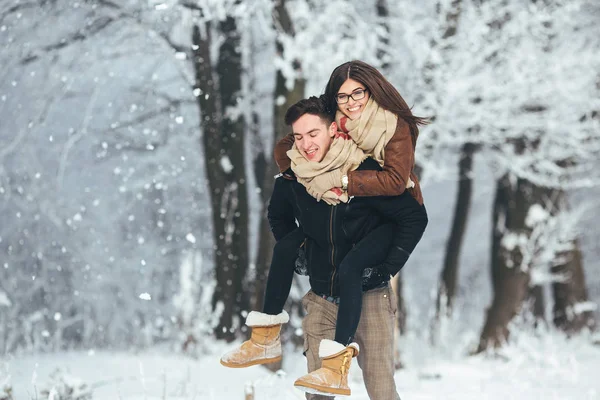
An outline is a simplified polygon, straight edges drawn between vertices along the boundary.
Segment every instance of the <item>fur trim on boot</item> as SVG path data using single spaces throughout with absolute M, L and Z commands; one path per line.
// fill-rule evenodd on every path
M 284 309 L 282 312 L 276 315 L 271 315 L 260 312 L 255 311 L 251 311 L 248 315 L 246 319 L 246 324 L 248 327 L 261 326 L 267 326 L 280 325 L 289 321 L 289 315 Z
M 326 358 L 337 354 L 346 349 L 346 347 L 340 343 L 332 340 L 327 339 L 323 339 L 320 343 L 319 348 L 319 358 Z M 354 342 L 347 346 L 355 349 L 357 356 L 359 352 L 359 345 Z

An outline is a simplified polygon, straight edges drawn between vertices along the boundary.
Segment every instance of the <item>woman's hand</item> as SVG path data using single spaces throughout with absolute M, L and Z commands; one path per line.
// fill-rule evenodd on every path
M 348 203 L 348 197 L 347 193 L 343 192 L 341 188 L 335 187 L 329 190 L 322 196 L 322 200 L 326 202 L 327 204 L 332 205 L 336 205 L 341 202 Z
M 322 189 L 329 188 L 334 188 L 342 186 L 342 173 L 340 169 L 334 169 L 334 170 L 327 172 L 321 174 L 312 178 L 311 182 L 311 186 Z M 319 201 L 321 201 L 319 197 L 312 195 Z

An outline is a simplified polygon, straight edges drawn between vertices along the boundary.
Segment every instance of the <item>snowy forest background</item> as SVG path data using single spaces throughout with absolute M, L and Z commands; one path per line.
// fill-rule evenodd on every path
M 0 356 L 74 350 L 103 349 L 137 351 L 160 346 L 201 359 L 215 344 L 244 339 L 243 318 L 249 310 L 260 308 L 273 240 L 263 214 L 277 170 L 270 153 L 274 142 L 288 132 L 282 117 L 288 106 L 303 97 L 322 93 L 332 68 L 350 59 L 361 59 L 379 68 L 420 116 L 431 116 L 432 124 L 422 128 L 417 147 L 417 161 L 431 223 L 399 280 L 399 329 L 404 337 L 426 337 L 430 346 L 452 343 L 461 354 L 476 353 L 510 342 L 512 332 L 548 330 L 583 335 L 593 344 L 600 297 L 600 228 L 600 3 L 593 0 L 426 0 L 422 1 L 296 0 L 2 0 L 0 9 Z M 298 300 L 308 287 L 305 280 L 297 279 L 288 309 L 301 316 Z M 285 341 L 299 343 L 299 318 L 292 318 Z

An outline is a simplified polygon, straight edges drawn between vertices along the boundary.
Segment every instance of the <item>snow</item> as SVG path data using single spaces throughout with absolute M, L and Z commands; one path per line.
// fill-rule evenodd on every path
M 247 393 L 254 393 L 254 400 L 279 399 L 283 400 L 304 399 L 304 394 L 293 387 L 294 380 L 305 373 L 306 364 L 301 352 L 290 347 L 285 347 L 283 369 L 275 374 L 259 366 L 242 369 L 229 369 L 219 365 L 219 355 L 240 343 L 225 344 L 221 342 L 212 342 L 211 353 L 203 355 L 197 360 L 162 349 L 148 350 L 137 354 L 121 352 L 73 352 L 31 355 L 5 359 L 0 366 L 0 382 L 12 384 L 15 399 L 28 398 L 44 389 L 49 390 L 49 382 L 64 381 L 66 385 L 71 381 L 81 386 L 86 385 L 92 389 L 94 399 L 198 399 L 239 400 Z M 548 399 L 573 400 L 600 399 L 600 381 L 596 378 L 600 363 L 600 346 L 590 345 L 590 337 L 584 336 L 568 339 L 558 332 L 544 332 L 536 335 L 530 333 L 516 335 L 515 343 L 505 348 L 496 356 L 466 356 L 467 349 L 457 348 L 462 339 L 453 340 L 448 348 L 434 348 L 424 343 L 419 335 L 412 335 L 402 346 L 406 368 L 397 372 L 395 378 L 399 394 L 403 400 L 457 399 L 464 400 Z M 357 363 L 353 361 L 349 381 L 353 400 L 368 400 Z M 64 374 L 60 379 L 57 370 Z
M 140 299 L 149 301 L 150 299 L 151 301 L 151 297 L 149 293 L 141 293 L 139 296 Z
M 231 161 L 228 156 L 222 156 L 220 159 L 220 163 L 221 167 L 226 174 L 229 174 L 233 169 L 233 165 Z
M 585 312 L 593 311 L 597 310 L 598 306 L 595 302 L 590 301 L 586 301 L 586 302 L 575 303 L 573 307 L 573 312 L 576 314 L 581 314 Z
M 545 2 L 525 4 L 516 0 L 463 3 L 458 32 L 453 38 L 443 38 L 452 1 L 389 2 L 390 19 L 383 22 L 370 2 L 289 0 L 288 9 L 297 33 L 296 37 L 274 32 L 272 1 L 207 0 L 201 19 L 176 0 L 119 3 L 120 11 L 100 4 L 52 5 L 53 24 L 43 23 L 47 13 L 26 6 L 0 26 L 6 40 L 4 78 L 0 84 L 0 199 L 1 225 L 0 346 L 5 352 L 44 351 L 70 346 L 90 350 L 72 353 L 5 355 L 0 360 L 0 399 L 12 383 L 15 399 L 41 398 L 42 389 L 60 395 L 60 383 L 91 385 L 95 399 L 132 399 L 153 398 L 242 399 L 245 393 L 254 393 L 257 399 L 304 399 L 291 385 L 304 371 L 305 362 L 298 349 L 288 349 L 283 372 L 275 375 L 260 367 L 234 371 L 223 368 L 216 360 L 228 346 L 209 337 L 226 306 L 220 299 L 214 312 L 211 305 L 215 287 L 210 205 L 197 98 L 210 96 L 194 86 L 190 53 L 176 52 L 161 37 L 190 50 L 191 25 L 238 15 L 243 38 L 244 86 L 236 105 L 224 111 L 230 119 L 260 113 L 260 151 L 272 149 L 273 103 L 281 105 L 285 97 L 272 98 L 275 70 L 281 70 L 291 91 L 295 79 L 306 79 L 306 95 L 320 94 L 333 66 L 357 57 L 381 68 L 383 59 L 377 55 L 385 31 L 378 22 L 389 23 L 389 68 L 384 71 L 418 115 L 436 115 L 435 123 L 421 130 L 417 160 L 425 169 L 421 180 L 431 223 L 404 273 L 409 331 L 401 346 L 407 368 L 396 375 L 402 399 L 598 398 L 598 350 L 584 337 L 567 341 L 557 333 L 521 335 L 496 358 L 467 357 L 469 344 L 477 340 L 492 292 L 489 277 L 492 204 L 497 177 L 509 170 L 515 185 L 520 177 L 568 192 L 573 214 L 552 215 L 541 204 L 530 207 L 527 224 L 534 233 L 506 232 L 504 248 L 521 250 L 533 283 L 548 284 L 568 276 L 551 274 L 551 267 L 576 233 L 581 239 L 589 301 L 573 305 L 572 312 L 593 311 L 597 317 L 600 295 L 598 205 L 583 202 L 599 198 L 597 161 L 599 122 L 591 112 L 598 109 L 598 6 L 592 1 L 555 2 L 544 11 Z M 431 317 L 456 191 L 456 148 L 466 141 L 482 145 L 473 169 L 474 194 L 461 261 L 456 303 L 462 325 L 438 338 L 438 348 L 423 342 Z M 164 350 L 112 353 L 97 348 L 135 348 L 165 341 L 173 346 L 193 331 L 198 361 Z M 114 19 L 112 27 L 79 41 L 64 42 L 82 30 L 94 15 Z M 250 262 L 254 261 L 262 202 L 251 196 Z M 227 241 L 231 243 L 237 207 L 225 202 L 221 212 L 227 223 Z M 355 363 L 351 383 L 356 399 L 367 399 Z M 522 154 L 514 150 L 512 140 L 523 137 L 538 145 Z M 239 160 L 218 154 L 217 167 L 229 174 Z M 246 160 L 248 193 L 256 193 L 251 162 Z M 578 166 L 561 170 L 556 163 L 573 157 Z M 61 370 L 54 391 L 46 383 L 57 367 Z M 227 188 L 229 199 L 243 203 L 235 185 Z M 570 198 L 572 188 L 593 187 L 576 198 Z M 273 45 L 277 33 L 285 50 L 278 56 Z M 62 49 L 37 52 L 58 43 L 69 44 Z M 39 58 L 24 64 L 21 57 L 29 52 Z M 213 64 L 222 38 L 215 36 Z M 257 154 L 255 146 L 246 146 L 247 155 Z M 496 28 L 499 16 L 512 17 Z M 498 219 L 498 229 L 505 229 L 503 217 Z M 324 37 L 322 28 L 335 23 Z
M 527 237 L 523 234 L 513 233 L 515 232 L 510 232 L 505 234 L 502 239 L 502 247 L 509 251 L 513 250 L 518 246 L 524 245 L 527 241 Z
M 0 306 L 9 307 L 12 305 L 12 304 L 6 293 L 4 291 L 0 290 Z M 5 266 L 6 268 L 6 263 Z
M 534 204 L 529 208 L 525 222 L 528 227 L 534 227 L 536 224 L 544 222 L 546 219 L 550 217 L 550 213 L 539 204 Z

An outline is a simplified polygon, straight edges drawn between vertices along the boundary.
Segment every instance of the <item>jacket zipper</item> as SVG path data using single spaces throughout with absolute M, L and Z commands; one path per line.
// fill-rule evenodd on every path
M 331 279 L 330 296 L 333 296 L 333 288 L 335 275 L 336 271 L 334 253 L 335 253 L 335 249 L 333 237 L 333 227 L 334 215 L 336 207 L 332 205 L 331 209 L 330 220 L 330 239 L 332 248 L 331 255 L 331 262 L 333 269 Z

